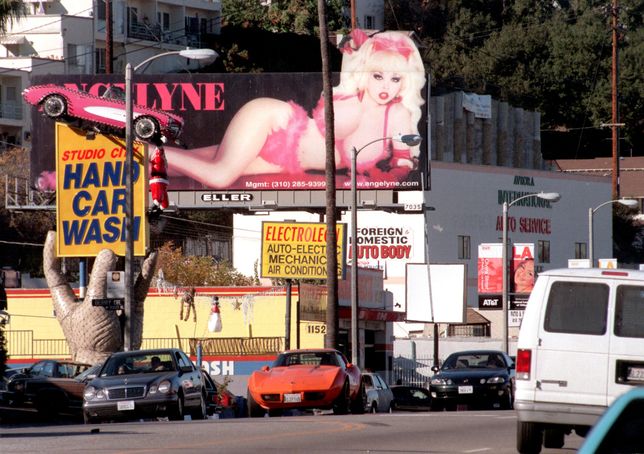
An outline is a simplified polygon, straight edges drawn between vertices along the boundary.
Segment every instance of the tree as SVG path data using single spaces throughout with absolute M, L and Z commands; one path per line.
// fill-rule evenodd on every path
M 21 17 L 26 16 L 26 7 L 23 1 L 11 0 L 0 0 L 0 35 L 6 34 L 7 29 L 7 25 L 11 25 L 15 21 Z
M 234 269 L 229 262 L 215 263 L 211 257 L 195 256 L 184 256 L 181 248 L 175 247 L 172 242 L 168 242 L 158 249 L 157 275 L 158 280 L 162 276 L 164 281 L 172 285 L 179 287 L 218 286 L 243 286 L 258 285 L 258 278 L 245 276 Z

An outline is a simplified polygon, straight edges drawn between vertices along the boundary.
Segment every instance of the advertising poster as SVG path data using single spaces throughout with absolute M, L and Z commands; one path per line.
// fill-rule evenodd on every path
M 513 253 L 510 265 L 510 292 L 518 294 L 529 294 L 532 290 L 534 286 L 534 275 L 535 271 L 534 262 L 534 244 L 518 243 L 513 245 Z
M 487 294 L 502 293 L 502 243 L 485 243 L 478 246 L 478 294 Z
M 478 246 L 478 294 L 499 294 L 503 293 L 502 262 L 502 243 L 485 243 Z M 512 245 L 512 255 L 509 259 L 509 293 L 530 294 L 534 285 L 534 243 L 517 243 Z M 489 301 L 483 301 L 491 307 L 496 305 Z
M 163 74 L 149 75 L 136 73 L 133 77 L 133 104 L 164 110 L 183 117 L 184 126 L 178 143 L 167 143 L 165 149 L 171 181 L 170 189 L 174 191 L 218 190 L 324 190 L 326 160 L 324 106 L 322 99 L 322 75 L 317 73 L 205 74 Z M 338 189 L 350 189 L 349 169 L 353 152 L 357 150 L 357 188 L 364 189 L 419 190 L 428 165 L 426 154 L 420 152 L 427 149 L 425 126 L 427 78 L 419 52 L 407 34 L 400 32 L 382 32 L 370 37 L 356 30 L 343 48 L 342 72 L 333 75 L 334 90 L 335 144 Z M 39 114 L 34 106 L 32 138 L 32 176 L 54 170 L 53 121 Z M 32 77 L 31 85 L 53 84 L 83 91 L 100 98 L 111 84 L 124 88 L 124 75 L 48 75 Z M 394 139 L 402 134 L 420 134 L 423 138 L 422 144 L 410 147 Z M 125 105 L 120 106 L 115 100 L 114 109 L 124 109 Z
M 125 142 L 114 137 L 97 134 L 93 140 L 87 140 L 84 132 L 56 122 L 56 177 L 57 253 L 59 257 L 94 257 L 103 249 L 109 249 L 118 255 L 124 256 L 126 245 L 125 236 L 126 202 Z M 134 222 L 133 227 L 134 255 L 144 256 L 148 245 L 147 224 L 144 220 L 147 198 L 147 186 L 145 177 L 145 146 L 135 141 L 133 180 Z
M 327 266 L 326 254 L 327 228 L 325 223 L 269 222 L 262 222 L 262 235 L 261 278 L 307 279 L 326 279 L 327 275 L 326 264 Z M 338 276 L 341 280 L 344 276 L 344 271 L 346 267 L 345 255 L 346 235 L 346 224 L 336 224 Z

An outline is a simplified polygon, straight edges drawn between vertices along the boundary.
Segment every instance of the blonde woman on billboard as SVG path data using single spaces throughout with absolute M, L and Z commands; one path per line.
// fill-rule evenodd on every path
M 399 134 L 417 134 L 423 100 L 421 91 L 425 83 L 425 72 L 421 57 L 413 41 L 403 32 L 381 32 L 370 37 L 360 30 L 354 30 L 343 50 L 343 59 L 339 85 L 334 88 L 335 146 L 337 168 L 350 167 L 352 147 L 359 148 L 379 138 L 395 137 Z M 241 176 L 260 175 L 298 175 L 310 170 L 325 171 L 325 132 L 323 99 L 318 103 L 311 116 L 297 103 L 270 98 L 256 98 L 245 104 L 232 119 L 219 146 L 211 146 L 187 151 L 165 146 L 170 172 L 189 177 L 210 188 L 227 188 Z M 418 147 L 409 147 L 397 141 L 382 140 L 363 148 L 357 158 L 357 170 L 361 178 L 403 180 L 417 165 Z

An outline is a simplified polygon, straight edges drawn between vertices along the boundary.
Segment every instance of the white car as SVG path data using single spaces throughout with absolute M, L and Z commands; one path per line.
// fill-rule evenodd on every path
M 362 380 L 366 396 L 365 405 L 365 411 L 373 413 L 384 412 L 393 412 L 393 402 L 394 398 L 392 390 L 381 376 L 376 373 L 364 372 L 362 375 Z

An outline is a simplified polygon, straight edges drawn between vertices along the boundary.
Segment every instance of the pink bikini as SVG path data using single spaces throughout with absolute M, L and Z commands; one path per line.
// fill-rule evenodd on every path
M 293 101 L 289 101 L 293 114 L 287 126 L 272 133 L 268 136 L 259 154 L 265 161 L 281 166 L 286 173 L 299 173 L 303 171 L 297 155 L 300 140 L 308 124 L 309 118 L 305 110 Z M 363 161 L 357 166 L 358 173 L 370 174 L 370 170 L 374 169 L 377 163 L 392 157 L 394 161 L 400 159 L 411 159 L 408 149 L 394 149 L 392 140 L 385 140 L 383 144 L 382 155 L 367 162 Z M 320 132 L 324 137 L 325 131 L 324 108 L 324 101 L 322 97 L 313 111 L 313 118 Z M 335 139 L 336 148 L 342 153 L 337 168 L 348 168 L 350 164 L 350 151 L 346 149 L 343 139 Z M 394 103 L 399 102 L 399 97 L 386 106 L 382 136 L 385 137 L 387 133 L 389 110 Z M 334 95 L 333 100 L 345 100 L 359 95 Z

